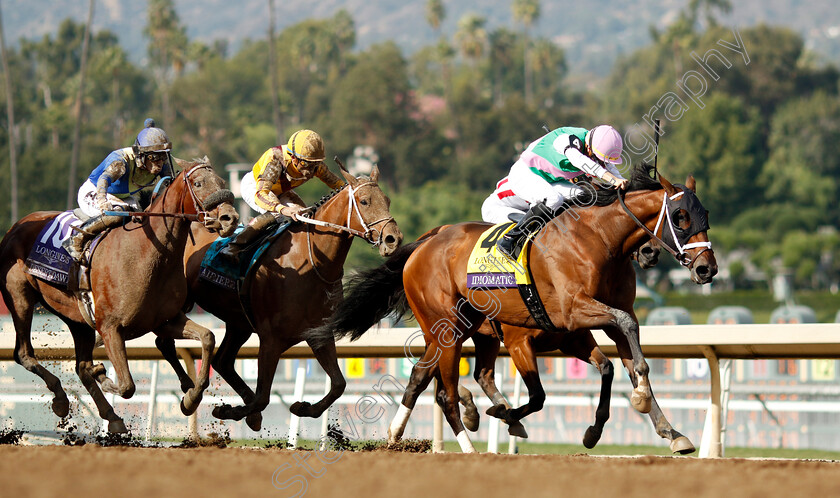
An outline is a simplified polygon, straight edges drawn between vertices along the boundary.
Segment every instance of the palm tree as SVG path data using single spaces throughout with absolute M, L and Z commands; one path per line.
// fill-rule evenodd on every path
M 524 61 L 525 95 L 525 99 L 527 103 L 531 103 L 533 94 L 532 73 L 529 58 L 529 37 L 528 32 L 531 27 L 538 19 L 540 15 L 540 4 L 539 0 L 513 0 L 512 5 L 512 11 L 514 19 L 523 25 Z
M 78 187 L 76 178 L 78 167 L 81 143 L 81 130 L 83 115 L 83 108 L 85 77 L 91 28 L 92 24 L 94 8 L 94 0 L 89 0 L 89 10 L 83 40 L 80 67 L 80 80 L 75 109 L 76 118 L 74 128 L 70 167 L 68 179 L 67 209 L 72 209 L 76 202 L 76 194 Z
M 11 220 L 13 224 L 18 218 L 18 198 L 17 175 L 16 146 L 14 128 L 15 124 L 13 98 L 13 93 L 6 47 L 4 37 L 2 18 L 2 13 L 0 13 L 0 55 L 2 55 L 2 62 L 4 76 L 6 99 L 10 159 L 11 193 Z
M 493 74 L 493 87 L 494 103 L 497 107 L 501 107 L 504 103 L 503 86 L 503 75 L 507 73 L 507 69 L 512 65 L 514 49 L 516 45 L 516 34 L 504 28 L 501 28 L 492 32 L 489 37 L 490 47 L 490 57 Z
M 440 27 L 446 15 L 446 10 L 441 0 L 428 0 L 426 4 L 426 19 L 429 24 L 440 37 Z
M 488 35 L 485 28 L 486 22 L 486 18 L 477 14 L 467 14 L 459 20 L 455 40 L 463 56 L 475 66 L 485 53 L 488 39 Z
M 277 145 L 284 142 L 284 133 L 278 100 L 279 88 L 277 61 L 275 50 L 275 36 L 274 32 L 275 24 L 275 15 L 274 0 L 268 0 L 269 14 L 269 18 L 268 41 L 269 49 L 268 53 L 269 57 L 269 69 L 271 72 L 271 90 L 272 116 L 275 128 Z

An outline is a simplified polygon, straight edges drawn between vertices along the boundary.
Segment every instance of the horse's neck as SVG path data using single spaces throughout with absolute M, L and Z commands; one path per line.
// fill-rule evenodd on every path
M 608 249 L 607 253 L 611 256 L 622 258 L 629 257 L 632 252 L 636 250 L 649 239 L 649 236 L 624 210 L 618 200 L 608 206 L 577 209 L 581 218 L 564 217 L 564 222 L 573 224 L 586 223 L 590 228 L 582 232 L 572 230 L 572 232 L 585 233 L 587 237 L 592 237 L 594 233 L 601 237 L 603 244 Z M 630 193 L 625 199 L 627 207 L 650 229 L 654 228 L 661 204 L 657 199 L 661 201 L 662 191 Z M 566 230 L 556 230 L 559 235 L 558 244 L 569 245 L 568 239 L 565 234 Z
M 148 221 L 155 238 L 160 245 L 159 249 L 160 254 L 173 253 L 182 255 L 185 248 L 190 229 L 190 221 L 176 217 L 162 216 L 150 216 Z M 177 214 L 182 214 L 182 205 L 184 193 L 181 187 L 185 185 L 176 178 L 173 182 L 161 196 L 162 198 L 154 203 L 149 209 L 150 212 Z
M 308 226 L 309 236 L 312 245 L 318 248 L 318 260 L 323 263 L 339 259 L 342 267 L 353 238 L 349 233 L 336 228 Z M 344 189 L 323 204 L 313 217 L 314 219 L 342 226 L 348 226 L 348 193 Z

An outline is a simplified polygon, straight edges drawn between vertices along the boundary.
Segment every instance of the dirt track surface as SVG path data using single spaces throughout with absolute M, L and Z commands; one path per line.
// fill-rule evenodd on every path
M 89 445 L 79 447 L 0 446 L 0 482 L 3 496 L 181 496 L 253 496 L 290 497 L 301 491 L 304 479 L 309 487 L 304 495 L 313 497 L 396 496 L 609 496 L 634 497 L 667 496 L 752 497 L 840 496 L 840 462 L 817 461 L 672 458 L 662 457 L 610 458 L 581 455 L 567 456 L 411 454 L 380 451 L 357 453 L 323 453 L 324 460 L 338 460 L 325 465 L 315 452 L 226 448 L 165 449 L 159 448 L 106 448 Z M 316 479 L 297 463 L 302 460 L 309 466 Z M 272 482 L 289 485 L 284 489 L 277 489 Z

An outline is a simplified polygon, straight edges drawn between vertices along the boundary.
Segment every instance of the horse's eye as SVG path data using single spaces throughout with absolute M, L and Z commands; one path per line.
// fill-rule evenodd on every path
M 197 188 L 201 188 L 202 184 L 201 181 L 195 181 L 193 185 Z
M 369 204 L 368 200 L 366 199 L 361 199 L 360 202 L 361 205 L 366 206 Z

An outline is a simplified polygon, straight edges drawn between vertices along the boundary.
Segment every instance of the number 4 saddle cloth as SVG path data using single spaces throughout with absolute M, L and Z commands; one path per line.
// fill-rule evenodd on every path
M 484 232 L 479 238 L 469 257 L 467 268 L 467 288 L 476 288 L 492 289 L 503 288 L 515 288 L 521 285 L 530 285 L 532 281 L 530 272 L 528 268 L 528 247 L 531 242 L 530 238 L 526 239 L 515 262 L 498 251 L 496 243 L 502 236 L 513 228 L 514 222 L 495 225 Z

